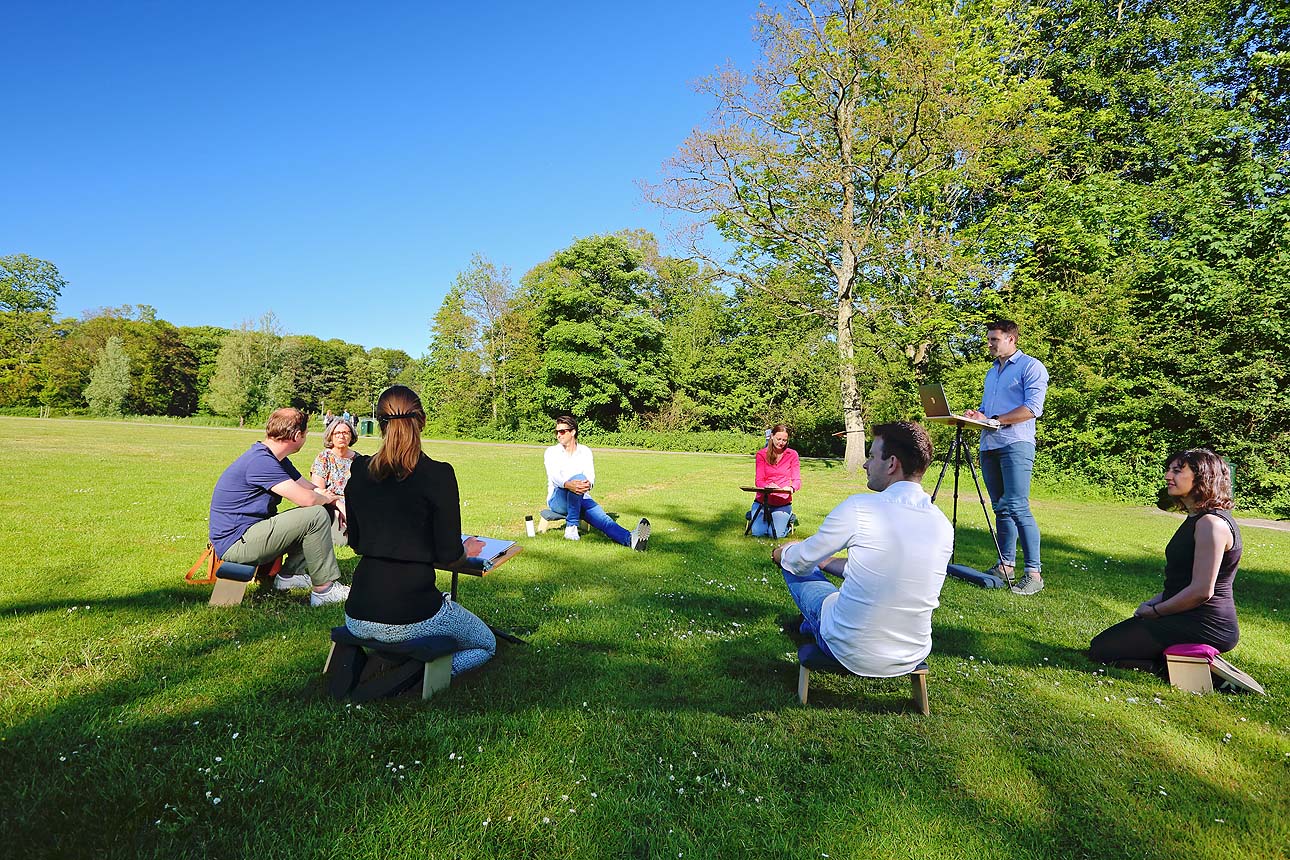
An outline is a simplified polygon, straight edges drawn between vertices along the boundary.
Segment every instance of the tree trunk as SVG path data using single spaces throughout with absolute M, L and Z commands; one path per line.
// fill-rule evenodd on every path
M 857 473 L 865 459 L 865 446 L 864 423 L 861 398 L 857 381 L 851 323 L 854 312 L 850 298 L 850 290 L 839 290 L 837 339 L 840 367 L 841 398 L 846 436 L 845 467 L 849 474 Z

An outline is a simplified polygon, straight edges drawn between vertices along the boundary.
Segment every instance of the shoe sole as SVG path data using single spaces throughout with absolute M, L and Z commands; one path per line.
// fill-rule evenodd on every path
M 646 551 L 651 531 L 650 523 L 646 520 L 642 520 L 633 536 L 632 547 L 635 551 Z

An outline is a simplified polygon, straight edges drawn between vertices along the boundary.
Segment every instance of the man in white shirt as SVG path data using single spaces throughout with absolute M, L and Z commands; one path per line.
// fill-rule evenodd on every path
M 932 460 L 932 447 L 926 431 L 917 423 L 901 421 L 874 426 L 870 454 L 864 465 L 871 494 L 855 494 L 834 508 L 811 539 L 776 546 L 771 558 L 781 566 L 789 591 L 804 617 L 801 632 L 813 634 L 820 648 L 855 674 L 871 677 L 893 677 L 910 673 L 931 652 L 931 616 L 937 605 L 952 550 L 952 526 L 923 489 L 920 480 Z M 825 577 L 825 573 L 844 578 L 840 590 Z M 842 549 L 848 549 L 847 557 L 833 557 Z
M 555 431 L 558 443 L 545 450 L 544 463 L 547 476 L 547 504 L 550 509 L 566 518 L 565 539 L 579 540 L 579 523 L 583 519 L 617 543 L 639 551 L 646 551 L 650 531 L 650 522 L 645 517 L 640 520 L 635 530 L 629 532 L 615 521 L 588 495 L 595 482 L 594 464 L 591 449 L 577 442 L 578 424 L 572 416 L 566 415 L 557 418 Z

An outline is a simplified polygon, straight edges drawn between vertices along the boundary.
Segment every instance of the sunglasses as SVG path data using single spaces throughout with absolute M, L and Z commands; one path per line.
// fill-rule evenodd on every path
M 572 432 L 572 428 L 556 428 L 555 432 L 557 436 Z

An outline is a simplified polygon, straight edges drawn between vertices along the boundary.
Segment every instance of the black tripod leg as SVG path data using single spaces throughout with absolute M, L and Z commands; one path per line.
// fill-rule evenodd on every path
M 956 547 L 957 519 L 957 512 L 959 493 L 959 477 L 963 456 L 962 425 L 957 425 L 953 448 L 955 463 L 952 514 L 952 528 L 955 538 L 952 548 L 951 562 L 955 561 Z
M 936 499 L 945 476 L 946 472 L 953 457 L 953 445 L 951 451 L 947 453 L 941 471 L 934 489 L 931 495 L 931 499 L 934 503 Z
M 1002 564 L 1002 555 L 997 536 L 988 510 L 985 503 L 984 497 L 974 464 L 970 456 L 968 459 L 969 467 L 986 522 L 1000 563 L 999 568 L 1008 587 L 1013 586 L 1013 580 L 1011 575 Z

